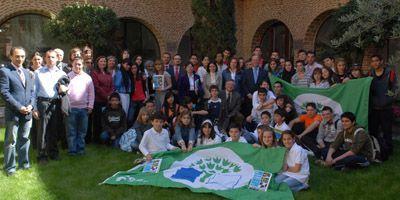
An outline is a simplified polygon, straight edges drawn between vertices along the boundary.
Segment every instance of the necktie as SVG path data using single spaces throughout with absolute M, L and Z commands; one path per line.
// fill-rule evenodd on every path
M 256 69 L 253 69 L 253 73 L 254 79 L 255 84 L 257 84 L 258 72 L 258 68 L 254 68 Z
M 21 69 L 18 69 L 17 71 L 19 75 L 20 79 L 25 87 L 25 77 Z
M 231 102 L 231 92 L 228 93 L 227 103 L 230 104 Z
M 175 79 L 178 80 L 179 76 L 179 72 L 178 67 L 175 67 Z

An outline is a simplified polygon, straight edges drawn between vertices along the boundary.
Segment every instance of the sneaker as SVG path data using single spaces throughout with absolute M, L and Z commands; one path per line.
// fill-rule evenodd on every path
M 10 176 L 8 177 L 13 176 L 14 176 L 16 172 L 16 171 L 13 170 L 11 171 L 6 172 L 7 176 Z

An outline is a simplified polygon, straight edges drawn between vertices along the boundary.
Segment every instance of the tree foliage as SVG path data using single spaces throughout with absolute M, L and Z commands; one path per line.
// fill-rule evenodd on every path
M 336 38 L 331 41 L 332 45 L 337 48 L 341 47 L 350 46 L 355 47 L 360 49 L 364 49 L 369 46 L 380 46 L 384 44 L 384 41 L 390 38 L 395 38 L 400 37 L 400 0 L 351 0 L 348 4 L 340 8 L 336 15 L 339 23 L 338 29 L 342 32 Z
M 226 48 L 230 48 L 233 52 L 235 49 L 237 40 L 235 36 L 236 30 L 236 26 L 234 12 L 235 11 L 234 4 L 234 0 L 192 0 L 192 12 L 194 16 L 195 20 L 194 24 L 191 31 L 193 39 L 194 47 L 194 53 L 201 55 L 205 55 L 214 56 L 217 52 L 221 51 Z
M 65 6 L 56 17 L 50 20 L 46 25 L 45 30 L 51 34 L 51 36 L 63 42 L 73 45 L 79 46 L 88 45 L 94 48 L 104 48 L 108 45 L 112 35 L 118 27 L 119 23 L 118 19 L 114 11 L 107 7 L 88 4 L 84 4 L 74 3 L 74 4 Z

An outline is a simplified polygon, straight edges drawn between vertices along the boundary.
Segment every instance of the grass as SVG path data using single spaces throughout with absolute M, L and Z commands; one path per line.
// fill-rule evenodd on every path
M 64 150 L 61 154 L 62 160 L 50 162 L 44 166 L 38 166 L 35 159 L 36 151 L 31 151 L 32 168 L 27 171 L 18 171 L 15 176 L 7 177 L 4 172 L 0 173 L 0 199 L 83 199 L 87 200 L 110 199 L 220 199 L 220 197 L 210 194 L 193 193 L 186 189 L 162 188 L 147 186 L 121 186 L 97 185 L 117 171 L 131 169 L 133 160 L 139 156 L 132 153 L 126 153 L 118 150 L 96 145 L 89 145 L 87 149 L 87 155 L 79 157 L 69 157 Z M 344 172 L 339 172 L 315 166 L 311 159 L 311 176 L 310 181 L 311 189 L 295 194 L 295 199 L 397 199 L 400 188 L 400 143 L 397 141 L 394 156 L 388 161 L 380 165 L 375 165 L 363 170 Z M 0 134 L 0 159 L 3 160 L 3 150 L 4 128 Z M 0 166 L 3 169 L 3 162 Z

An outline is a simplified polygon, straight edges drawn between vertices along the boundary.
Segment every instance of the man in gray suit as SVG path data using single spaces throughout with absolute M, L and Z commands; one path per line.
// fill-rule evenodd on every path
M 18 155 L 18 164 L 20 169 L 30 169 L 29 156 L 29 144 L 30 146 L 29 134 L 32 122 L 32 114 L 34 97 L 33 76 L 22 66 L 25 60 L 25 50 L 21 47 L 13 47 L 10 52 L 11 62 L 10 64 L 4 67 L 0 68 L 0 94 L 6 104 L 5 111 L 5 116 L 6 126 L 4 146 L 4 168 L 8 176 L 15 174 L 16 170 L 16 155 Z
M 227 129 L 230 125 L 231 124 L 235 124 L 241 126 L 244 118 L 242 114 L 240 112 L 242 102 L 242 98 L 238 92 L 234 91 L 235 86 L 235 82 L 232 80 L 228 80 L 225 85 L 225 90 L 222 91 L 219 95 L 222 102 L 221 117 L 220 121 L 221 123 L 221 131 L 225 134 L 227 133 Z

